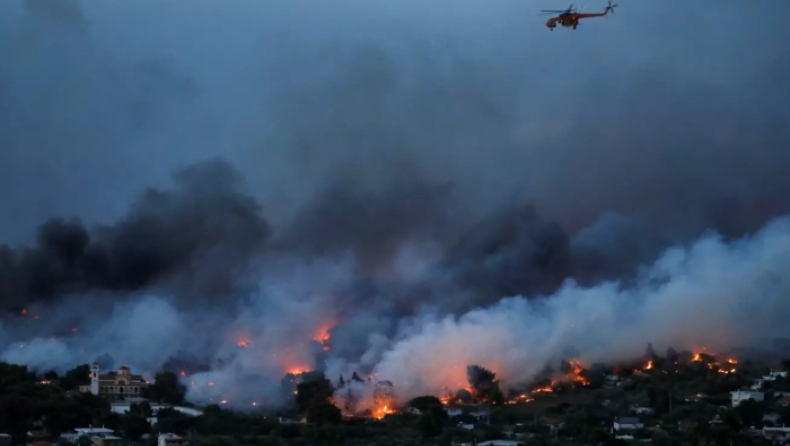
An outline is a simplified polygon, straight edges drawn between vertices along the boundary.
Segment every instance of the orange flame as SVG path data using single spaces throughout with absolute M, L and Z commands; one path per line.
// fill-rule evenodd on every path
M 236 342 L 238 346 L 242 348 L 246 348 L 250 346 L 251 343 L 249 339 L 245 336 L 241 336 Z
M 328 351 L 330 348 L 329 342 L 331 338 L 329 331 L 334 327 L 335 323 L 333 322 L 329 322 L 318 327 L 315 332 L 313 339 L 321 345 L 324 351 Z
M 645 370 L 649 370 L 653 369 L 653 362 L 651 359 L 647 364 L 645 368 Z
M 373 415 L 375 419 L 382 419 L 387 415 L 392 414 L 395 412 L 393 410 L 386 405 L 384 405 L 384 406 L 380 408 L 376 408 L 376 409 Z
M 568 361 L 572 367 L 572 371 L 566 375 L 565 379 L 570 381 L 577 382 L 585 386 L 589 384 L 586 378 L 584 378 L 581 374 L 584 370 L 583 366 L 581 362 L 577 360 Z

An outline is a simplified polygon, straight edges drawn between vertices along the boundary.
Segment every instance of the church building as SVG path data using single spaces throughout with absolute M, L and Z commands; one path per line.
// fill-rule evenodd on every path
M 91 383 L 80 387 L 80 391 L 87 392 L 101 396 L 112 401 L 122 401 L 128 398 L 141 398 L 144 389 L 149 385 L 141 375 L 132 375 L 130 369 L 127 365 L 122 366 L 115 371 L 104 374 L 100 374 L 99 365 L 94 363 L 91 367 Z

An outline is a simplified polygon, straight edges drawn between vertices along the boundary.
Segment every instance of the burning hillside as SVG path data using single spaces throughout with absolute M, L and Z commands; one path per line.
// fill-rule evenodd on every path
M 531 384 L 513 382 L 508 384 L 500 380 L 495 372 L 477 365 L 467 366 L 467 384 L 450 388 L 438 395 L 434 395 L 445 408 L 466 408 L 470 410 L 485 406 L 508 404 L 528 404 L 536 399 L 569 392 L 577 392 L 601 387 L 608 377 L 625 379 L 631 376 L 658 374 L 698 373 L 703 369 L 715 374 L 737 374 L 739 361 L 726 354 L 712 354 L 703 349 L 677 353 L 670 347 L 666 356 L 660 356 L 651 351 L 638 361 L 630 361 L 641 365 L 607 365 L 599 364 L 587 369 L 583 362 L 577 359 L 561 360 L 556 369 L 548 365 L 541 376 L 536 377 Z M 332 384 L 332 395 L 330 401 L 347 417 L 363 417 L 381 419 L 388 415 L 399 413 L 407 409 L 411 403 L 398 392 L 398 388 L 392 381 L 380 380 L 371 375 L 363 377 L 355 372 L 347 379 L 341 375 L 336 383 Z M 322 373 L 311 372 L 303 375 L 289 375 L 285 379 L 294 395 L 298 394 L 299 384 L 309 375 L 308 380 L 324 380 Z

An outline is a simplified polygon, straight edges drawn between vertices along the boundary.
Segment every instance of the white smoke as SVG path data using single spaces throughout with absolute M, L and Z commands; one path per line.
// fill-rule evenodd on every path
M 439 393 L 449 386 L 466 387 L 466 364 L 477 364 L 495 371 L 506 385 L 534 378 L 548 361 L 559 360 L 562 352 L 572 347 L 580 352 L 584 362 L 619 360 L 641 354 L 646 344 L 691 348 L 726 349 L 742 344 L 752 344 L 766 337 L 786 335 L 789 330 L 784 322 L 790 313 L 790 217 L 773 221 L 753 237 L 730 243 L 711 233 L 688 248 L 670 248 L 655 264 L 645 270 L 635 286 L 622 290 L 617 282 L 584 289 L 569 281 L 554 295 L 533 301 L 520 297 L 508 298 L 491 307 L 478 309 L 459 316 L 448 316 L 425 322 L 420 333 L 397 342 L 384 354 L 375 371 L 379 376 L 394 380 L 402 398 Z

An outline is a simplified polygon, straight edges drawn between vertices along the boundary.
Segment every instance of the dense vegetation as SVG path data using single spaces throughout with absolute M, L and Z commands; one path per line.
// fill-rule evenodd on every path
M 449 417 L 443 402 L 431 395 L 413 399 L 403 411 L 378 420 L 367 418 L 344 418 L 332 401 L 333 385 L 321 373 L 313 373 L 297 385 L 291 409 L 282 413 L 241 413 L 214 405 L 204 408 L 204 414 L 196 417 L 185 415 L 173 409 L 159 410 L 156 428 L 147 422 L 153 411 L 148 401 L 133 405 L 129 413 L 121 415 L 113 413 L 108 402 L 99 397 L 77 391 L 79 385 L 88 383 L 88 367 L 79 366 L 60 377 L 54 371 L 38 377 L 24 366 L 0 363 L 0 432 L 11 433 L 16 443 L 24 443 L 27 430 L 46 429 L 55 439 L 62 433 L 90 425 L 111 427 L 128 440 L 154 444 L 157 432 L 171 432 L 192 438 L 196 444 L 207 446 L 246 446 L 336 444 L 365 445 L 448 445 L 454 442 L 470 442 L 517 437 L 532 445 L 560 444 L 564 445 L 625 444 L 623 440 L 616 440 L 611 430 L 614 417 L 630 414 L 636 406 L 652 409 L 653 413 L 638 415 L 645 427 L 631 434 L 637 438 L 650 438 L 653 445 L 763 445 L 769 442 L 746 431 L 751 426 L 790 424 L 790 407 L 779 404 L 773 392 L 790 391 L 790 379 L 782 378 L 766 383 L 766 401 L 749 400 L 734 408 L 729 407 L 729 391 L 749 386 L 768 371 L 744 361 L 725 374 L 712 356 L 702 355 L 692 361 L 671 350 L 662 357 L 649 351 L 645 359 L 650 361 L 650 367 L 617 367 L 615 380 L 612 368 L 597 366 L 583 371 L 584 381 L 554 383 L 552 390 L 533 394 L 534 400 L 524 404 L 508 404 L 493 374 L 484 369 L 470 367 L 470 388 L 476 399 L 484 399 L 489 410 L 485 421 L 473 418 L 469 413 L 481 407 L 466 406 L 461 416 Z M 164 371 L 158 374 L 147 395 L 151 401 L 175 404 L 183 403 L 185 388 L 176 375 Z M 279 422 L 280 414 L 297 419 L 304 418 L 307 422 Z M 459 423 L 475 424 L 472 430 L 462 428 Z M 785 369 L 790 368 L 790 362 L 783 362 Z M 766 413 L 775 415 L 764 420 Z

